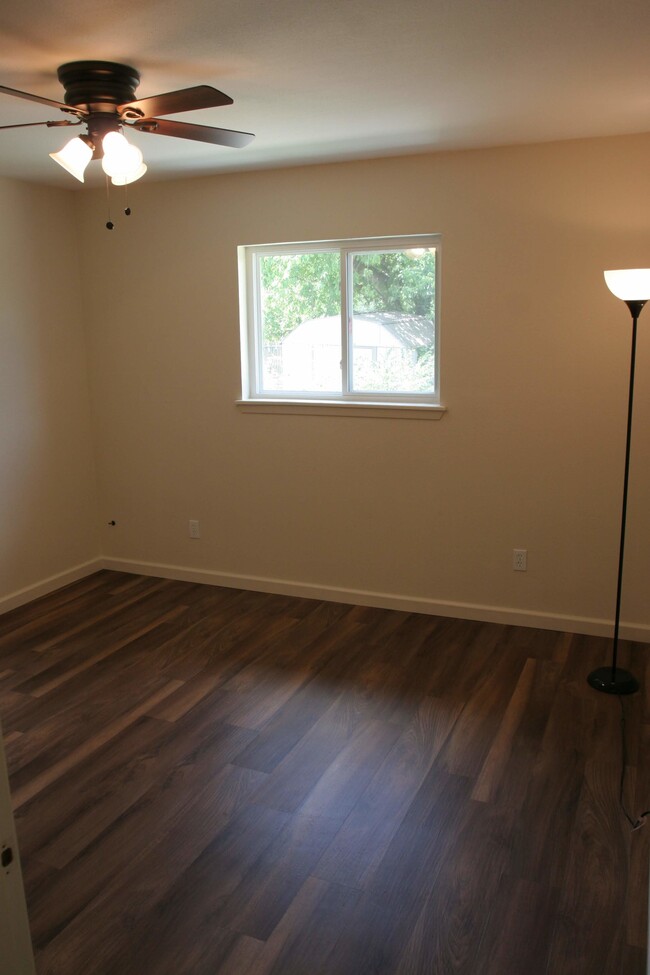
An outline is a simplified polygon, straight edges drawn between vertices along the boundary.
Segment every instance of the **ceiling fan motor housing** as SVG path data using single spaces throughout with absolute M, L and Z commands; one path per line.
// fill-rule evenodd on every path
M 65 90 L 65 103 L 89 113 L 101 113 L 116 114 L 117 107 L 133 101 L 140 81 L 140 73 L 131 66 L 112 62 L 96 61 L 79 61 L 63 64 L 57 69 L 58 78 Z

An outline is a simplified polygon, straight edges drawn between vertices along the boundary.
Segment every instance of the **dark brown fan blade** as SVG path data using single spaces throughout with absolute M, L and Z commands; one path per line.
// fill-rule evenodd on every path
M 148 118 L 132 124 L 138 130 L 150 133 L 204 142 L 216 145 L 241 148 L 249 144 L 254 138 L 253 134 L 226 129 L 154 118 Z
M 232 104 L 234 100 L 222 92 L 210 86 L 202 85 L 149 97 L 124 104 L 119 106 L 119 111 L 129 117 L 129 109 L 150 118 L 154 116 L 174 114 L 186 111 L 216 107 Z
M 0 130 L 27 127 L 45 126 L 50 127 L 73 126 L 80 125 L 82 120 L 80 119 L 77 121 L 63 120 L 13 124 L 0 126 Z
M 5 86 L 0 86 L 0 93 L 2 93 L 29 100 L 81 116 L 86 115 L 82 111 L 60 102 L 37 95 L 32 94 L 13 89 Z

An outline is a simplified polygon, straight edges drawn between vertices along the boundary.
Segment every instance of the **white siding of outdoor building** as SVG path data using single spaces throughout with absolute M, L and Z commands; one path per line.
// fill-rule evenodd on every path
M 341 316 L 328 316 L 304 321 L 285 337 L 281 345 L 283 389 L 295 389 L 334 391 L 341 388 Z M 392 331 L 382 323 L 355 316 L 354 321 L 354 354 L 358 361 L 362 358 L 377 361 L 391 349 L 409 350 L 416 359 L 416 347 L 414 343 L 407 345 Z

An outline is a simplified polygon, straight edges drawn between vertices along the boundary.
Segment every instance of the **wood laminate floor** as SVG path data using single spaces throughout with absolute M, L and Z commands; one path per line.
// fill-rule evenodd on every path
M 650 718 L 647 645 L 623 643 L 620 660 L 642 679 L 642 692 L 623 700 L 591 690 L 584 676 L 610 657 L 605 639 L 252 593 L 103 571 L 0 618 L 0 702 L 38 975 L 624 975 L 644 974 L 650 825 L 633 833 L 619 807 L 622 704 L 627 734 L 626 802 L 635 816 L 649 808 Z

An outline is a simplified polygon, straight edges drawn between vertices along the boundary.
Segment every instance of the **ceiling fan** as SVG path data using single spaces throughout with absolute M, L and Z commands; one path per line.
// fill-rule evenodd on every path
M 209 126 L 181 122 L 157 117 L 184 112 L 233 104 L 233 98 L 210 86 L 202 85 L 139 99 L 134 96 L 140 81 L 139 71 L 129 65 L 100 61 L 76 61 L 61 65 L 56 73 L 65 90 L 64 102 L 2 86 L 0 92 L 49 106 L 75 117 L 71 119 L 0 126 L 4 129 L 44 125 L 49 127 L 87 125 L 87 134 L 73 139 L 57 153 L 50 156 L 83 183 L 85 169 L 91 159 L 101 159 L 104 170 L 115 185 L 124 185 L 141 177 L 147 171 L 140 150 L 125 139 L 121 130 L 131 127 L 142 132 L 238 148 L 246 146 L 254 138 L 253 134 Z

